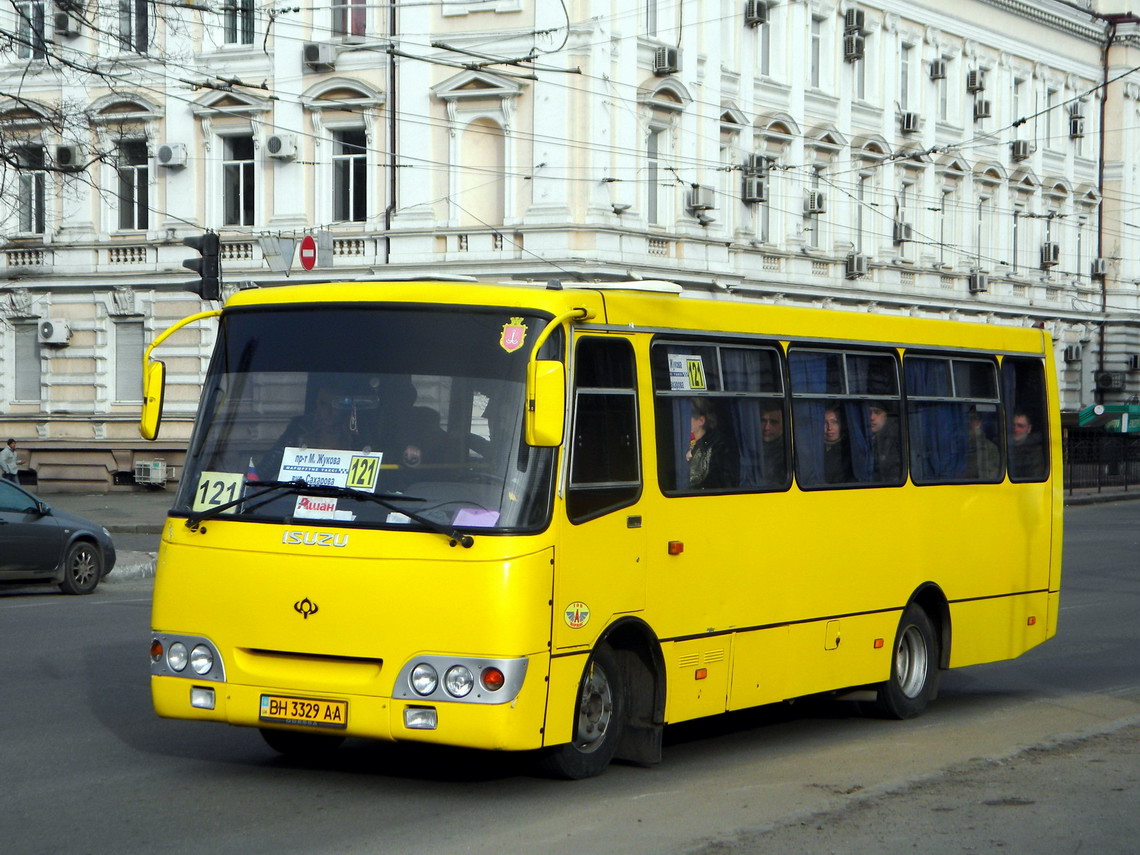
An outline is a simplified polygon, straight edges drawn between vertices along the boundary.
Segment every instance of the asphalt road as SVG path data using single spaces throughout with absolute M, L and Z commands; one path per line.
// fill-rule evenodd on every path
M 533 778 L 524 757 L 350 742 L 329 762 L 309 767 L 278 758 L 253 731 L 156 719 L 150 708 L 147 681 L 150 584 L 145 580 L 106 583 L 92 597 L 76 598 L 38 590 L 0 590 L 0 638 L 6 655 L 0 663 L 0 851 L 7 853 L 202 853 L 497 853 L 610 853 L 899 852 L 1135 852 L 1140 801 L 1140 755 L 1135 724 L 1140 723 L 1140 567 L 1140 501 L 1069 509 L 1060 635 L 1017 661 L 950 671 L 928 715 L 908 723 L 863 719 L 845 704 L 816 702 L 784 705 L 668 728 L 664 763 L 650 770 L 618 765 L 600 778 L 570 784 Z

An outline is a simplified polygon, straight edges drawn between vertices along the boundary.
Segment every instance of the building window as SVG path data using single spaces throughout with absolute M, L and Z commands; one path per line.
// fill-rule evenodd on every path
M 938 116 L 939 120 L 944 122 L 949 121 L 949 115 L 950 111 L 949 102 L 949 79 L 950 75 L 946 74 L 943 78 L 935 81 L 936 85 L 936 93 L 938 104 Z
M 22 0 L 16 4 L 17 24 L 16 44 L 18 57 L 22 59 L 43 59 L 46 55 L 45 30 L 45 0 Z
M 1012 82 L 1011 103 L 1011 121 L 1016 121 L 1023 117 L 1023 95 L 1025 88 L 1025 80 L 1016 78 Z
M 333 0 L 332 9 L 332 32 L 334 36 L 362 36 L 366 34 L 366 20 L 367 8 L 364 0 Z
M 975 235 L 975 253 L 979 267 L 988 266 L 990 259 L 990 244 L 988 240 L 993 213 L 993 199 L 989 196 L 984 196 L 978 199 Z
M 46 178 L 44 148 L 39 145 L 16 149 L 17 164 L 20 170 L 18 175 L 19 193 L 17 202 L 19 223 L 19 232 L 27 234 L 42 234 L 46 231 L 45 212 Z
M 771 72 L 771 25 L 766 21 L 757 28 L 759 63 L 759 73 L 764 76 L 769 76 Z
M 662 185 L 662 173 L 664 166 L 661 161 L 662 149 L 666 140 L 666 130 L 659 128 L 651 128 L 648 135 L 646 151 L 647 161 L 647 223 L 660 226 L 663 212 Z
M 334 194 L 334 220 L 340 222 L 363 222 L 367 216 L 367 168 L 366 135 L 363 129 L 334 132 L 333 174 Z
M 864 55 L 864 58 L 851 64 L 854 77 L 855 99 L 862 101 L 867 101 L 867 73 L 868 57 Z
M 146 142 L 141 140 L 119 141 L 117 162 L 118 196 L 118 228 L 122 230 L 147 230 L 149 223 L 149 181 L 148 156 Z
M 115 401 L 142 401 L 142 361 L 144 350 L 144 333 L 142 321 L 120 321 L 115 324 Z
M 904 44 L 900 49 L 899 82 L 899 106 L 901 111 L 909 111 L 909 98 L 913 47 Z
M 41 393 L 41 371 L 40 348 L 38 337 L 38 323 L 14 325 L 15 338 L 14 357 L 15 379 L 14 400 L 27 402 L 39 401 Z
M 229 0 L 224 7 L 224 39 L 226 44 L 252 44 L 254 39 L 254 5 L 253 0 Z
M 855 251 L 862 254 L 864 250 L 865 209 L 868 204 L 868 195 L 867 191 L 870 179 L 868 175 L 858 175 L 855 191 L 855 234 L 854 247 Z
M 822 38 L 823 20 L 814 17 L 811 22 L 810 39 L 810 57 L 809 80 L 811 88 L 816 89 L 820 88 L 822 76 L 821 66 L 822 58 Z
M 1057 115 L 1060 112 L 1058 108 L 1058 94 L 1057 90 L 1049 89 L 1046 92 L 1046 111 L 1044 116 L 1046 143 L 1047 147 L 1052 148 L 1057 148 L 1057 143 L 1056 139 L 1057 135 L 1058 120 Z
M 253 225 L 255 212 L 254 144 L 252 136 L 235 136 L 224 138 L 223 185 L 224 225 Z
M 147 53 L 149 38 L 149 27 L 148 8 L 146 0 L 118 0 L 118 37 L 121 50 L 143 54 Z
M 1012 272 L 1015 274 L 1019 273 L 1022 265 L 1023 241 L 1023 230 L 1021 225 L 1021 221 L 1024 215 L 1023 209 L 1019 206 L 1014 209 L 1012 217 L 1011 248 Z
M 645 5 L 645 34 L 649 36 L 656 36 L 658 29 L 658 0 L 646 0 Z

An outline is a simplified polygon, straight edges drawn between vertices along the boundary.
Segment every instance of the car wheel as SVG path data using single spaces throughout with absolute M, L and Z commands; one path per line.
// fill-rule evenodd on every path
M 68 550 L 64 562 L 64 574 L 59 586 L 64 593 L 76 595 L 89 594 L 94 591 L 102 576 L 103 562 L 102 553 L 96 545 L 86 541 L 72 543 Z

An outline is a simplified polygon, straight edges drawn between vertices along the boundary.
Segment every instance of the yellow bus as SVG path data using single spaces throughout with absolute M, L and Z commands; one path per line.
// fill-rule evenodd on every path
M 915 717 L 935 695 L 941 670 L 1016 657 L 1055 634 L 1058 614 L 1062 528 L 1059 410 L 1051 341 L 1045 330 L 787 306 L 690 294 L 667 282 L 520 285 L 384 282 L 301 285 L 239 292 L 220 310 L 186 318 L 147 348 L 143 435 L 153 439 L 161 419 L 163 366 L 150 355 L 177 327 L 218 315 L 217 338 L 177 495 L 162 536 L 153 599 L 150 688 L 158 715 L 258 728 L 271 747 L 288 754 L 324 751 L 348 737 L 534 752 L 548 773 L 573 779 L 601 773 L 614 757 L 645 765 L 660 761 L 663 725 L 810 695 L 850 695 L 887 718 Z

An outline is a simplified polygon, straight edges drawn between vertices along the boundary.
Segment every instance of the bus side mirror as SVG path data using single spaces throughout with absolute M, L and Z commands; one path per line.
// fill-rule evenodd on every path
M 554 360 L 537 360 L 528 364 L 526 393 L 525 440 L 528 445 L 535 447 L 556 447 L 562 444 L 566 403 L 565 369 L 561 362 Z
M 153 440 L 158 437 L 161 422 L 164 399 L 166 368 L 164 363 L 160 361 L 155 361 L 147 364 L 144 371 L 143 392 L 143 400 L 139 426 L 140 435 L 146 440 Z

